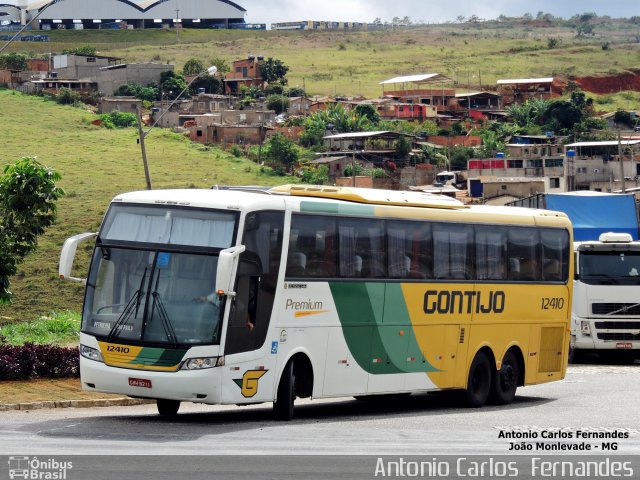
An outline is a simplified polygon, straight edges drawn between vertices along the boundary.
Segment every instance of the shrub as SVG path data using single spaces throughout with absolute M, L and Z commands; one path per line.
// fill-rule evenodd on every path
M 238 158 L 243 156 L 243 152 L 242 148 L 235 144 L 229 148 L 229 153 L 231 153 L 234 157 Z
M 132 113 L 114 111 L 109 113 L 100 115 L 100 119 L 102 120 L 103 124 L 106 128 L 126 128 L 133 125 L 137 123 L 137 117 Z
M 77 349 L 50 345 L 37 345 L 30 343 L 26 343 L 20 346 L 0 345 L 0 380 L 15 380 L 28 379 L 34 377 L 50 378 L 77 377 L 79 373 L 79 358 Z
M 70 105 L 74 105 L 80 103 L 80 95 L 76 92 L 70 89 L 63 87 L 61 87 L 58 91 L 57 95 L 55 95 L 55 101 L 60 104 Z

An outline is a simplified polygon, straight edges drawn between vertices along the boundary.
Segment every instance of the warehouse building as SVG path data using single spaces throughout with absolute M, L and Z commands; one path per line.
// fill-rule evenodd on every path
M 38 16 L 34 27 L 45 30 L 56 29 L 141 28 L 163 28 L 174 27 L 197 28 L 236 28 L 244 23 L 245 9 L 229 0 L 44 0 L 27 3 L 22 0 L 13 0 L 22 12 L 22 21 L 28 21 Z M 6 10 L 6 18 L 14 20 L 20 16 L 15 9 L 0 6 L 0 15 Z

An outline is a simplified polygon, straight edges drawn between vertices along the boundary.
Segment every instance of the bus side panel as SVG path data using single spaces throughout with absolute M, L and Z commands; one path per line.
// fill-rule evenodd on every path
M 330 327 L 327 345 L 324 378 L 324 383 L 322 391 L 322 396 L 347 395 L 362 395 L 367 391 L 368 373 L 360 366 L 346 341 L 345 336 L 359 339 L 361 343 L 360 354 L 370 351 L 372 328 L 365 326 L 359 326 L 339 327 Z

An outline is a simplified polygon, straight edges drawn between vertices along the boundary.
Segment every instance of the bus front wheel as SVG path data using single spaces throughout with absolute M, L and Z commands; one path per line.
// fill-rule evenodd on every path
M 515 355 L 509 350 L 505 355 L 502 361 L 500 370 L 496 372 L 492 383 L 491 392 L 491 402 L 499 405 L 504 405 L 512 402 L 515 397 L 519 379 L 519 373 L 518 362 Z
M 293 361 L 289 361 L 285 367 L 278 387 L 276 399 L 273 406 L 274 417 L 279 420 L 283 420 L 287 421 L 293 419 L 295 392 L 295 377 Z
M 489 361 L 485 353 L 480 350 L 476 355 L 470 367 L 468 376 L 467 387 L 465 391 L 465 399 L 468 406 L 475 408 L 481 407 L 485 404 L 490 392 L 492 381 L 492 369 Z
M 180 405 L 180 401 L 163 399 L 157 399 L 157 407 L 158 411 L 161 416 L 175 416 L 179 409 Z

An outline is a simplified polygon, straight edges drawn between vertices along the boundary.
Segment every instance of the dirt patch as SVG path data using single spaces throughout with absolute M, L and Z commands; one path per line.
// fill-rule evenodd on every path
M 622 91 L 640 91 L 640 75 L 638 71 L 633 71 L 612 75 L 604 75 L 576 77 L 571 79 L 574 82 L 584 91 L 597 94 L 605 94 L 614 93 Z
M 122 395 L 112 395 L 82 391 L 80 385 L 80 380 L 77 378 L 66 378 L 64 379 L 38 379 L 26 381 L 4 381 L 0 382 L 0 404 L 9 404 L 33 402 L 48 401 L 81 400 L 92 400 L 114 398 L 122 397 Z

